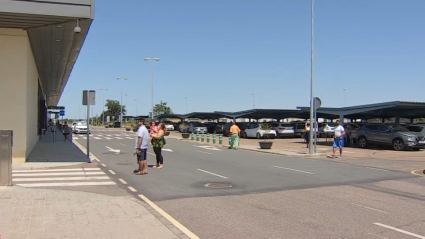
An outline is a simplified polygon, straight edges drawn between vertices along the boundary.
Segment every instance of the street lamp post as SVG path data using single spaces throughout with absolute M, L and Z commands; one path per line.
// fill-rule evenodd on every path
M 255 109 L 255 96 L 252 92 L 253 100 L 253 109 Z
M 187 97 L 183 97 L 186 99 L 186 115 L 187 113 Z
M 152 63 L 151 66 L 152 83 L 151 88 L 151 112 L 152 116 L 151 116 L 153 119 L 153 100 L 154 96 L 153 98 L 154 84 L 154 67 Z M 161 59 L 159 58 L 144 58 L 145 61 L 153 60 L 154 61 L 158 61 Z
M 123 111 L 122 113 L 123 109 L 122 105 L 123 107 L 122 94 L 122 89 L 121 91 L 121 99 L 120 103 L 121 107 L 120 114 L 120 129 L 122 126 Z M 117 77 L 117 80 L 124 80 L 124 81 L 128 79 L 124 77 Z
M 315 127 L 316 122 L 313 122 L 314 118 L 314 88 L 314 0 L 312 0 L 311 3 L 311 70 L 310 91 L 310 124 L 309 145 L 309 154 L 313 154 L 314 153 L 313 144 L 313 132 L 315 132 L 316 125 Z
M 104 127 L 105 124 L 105 111 L 106 113 L 105 108 L 105 100 L 104 95 L 105 91 L 109 90 L 106 88 L 101 88 L 100 91 L 103 91 L 103 108 L 102 106 L 103 111 L 102 116 L 102 121 Z
M 343 89 L 344 93 L 345 107 L 347 106 L 346 93 L 346 89 Z

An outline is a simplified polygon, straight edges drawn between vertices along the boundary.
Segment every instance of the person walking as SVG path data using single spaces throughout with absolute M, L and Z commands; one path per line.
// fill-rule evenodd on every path
M 241 131 L 239 127 L 236 124 L 236 122 L 233 122 L 232 126 L 231 126 L 229 131 L 230 135 L 230 142 L 229 149 L 233 149 L 232 148 L 237 150 L 239 146 L 239 141 L 240 131 Z
M 304 131 L 304 138 L 307 145 L 307 148 L 309 148 L 310 132 L 311 130 L 310 123 L 306 123 L 306 125 Z
M 342 156 L 344 144 L 345 131 L 343 126 L 340 124 L 340 120 L 337 120 L 336 122 L 337 126 L 335 129 L 334 134 L 333 153 L 332 158 L 335 158 L 336 149 L 339 148 L 339 158 L 342 158 Z
M 64 124 L 62 128 L 62 132 L 64 136 L 64 141 L 66 141 L 70 132 L 70 128 L 67 123 L 68 122 L 64 122 Z
M 158 128 L 158 132 L 156 133 L 151 133 L 152 142 L 151 140 L 151 142 L 154 152 L 156 156 L 156 165 L 152 167 L 160 169 L 163 168 L 163 162 L 162 149 L 165 144 L 165 140 L 164 137 L 166 133 L 166 128 L 164 123 L 160 123 Z
M 139 126 L 138 130 L 136 134 L 136 142 L 135 147 L 136 151 L 136 155 L 139 166 L 139 170 L 134 174 L 139 175 L 143 175 L 148 174 L 147 169 L 147 152 L 149 141 L 149 134 L 147 129 L 144 124 L 144 120 L 139 120 L 138 124 Z

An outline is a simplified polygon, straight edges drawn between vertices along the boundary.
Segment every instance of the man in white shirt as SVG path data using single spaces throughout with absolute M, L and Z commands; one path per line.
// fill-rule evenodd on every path
M 334 134 L 333 153 L 332 158 L 335 158 L 335 153 L 337 148 L 339 148 L 339 154 L 340 152 L 339 158 L 342 158 L 342 154 L 344 145 L 344 140 L 345 132 L 344 127 L 340 125 L 340 120 L 337 120 L 336 122 L 337 126 L 335 129 Z
M 138 130 L 136 134 L 136 142 L 135 146 L 136 150 L 137 158 L 139 166 L 139 171 L 134 174 L 139 175 L 144 175 L 148 173 L 147 170 L 147 151 L 149 143 L 149 134 L 143 120 L 139 120 L 138 124 L 139 126 Z

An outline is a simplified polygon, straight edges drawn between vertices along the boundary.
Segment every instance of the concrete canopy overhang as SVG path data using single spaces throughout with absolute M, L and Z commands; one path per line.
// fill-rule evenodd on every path
M 55 107 L 58 103 L 83 44 L 88 32 L 94 16 L 94 0 L 52 0 L 34 1 L 12 0 L 2 0 L 0 3 L 0 28 L 13 28 L 25 30 L 27 31 L 28 36 L 39 75 L 39 81 L 42 90 L 46 98 L 46 105 Z M 78 18 L 81 29 L 81 33 L 77 34 L 73 31 L 77 23 Z
M 317 109 L 318 114 L 328 114 L 336 116 L 342 115 L 347 118 L 358 119 L 386 118 L 396 117 L 407 118 L 421 118 L 425 117 L 425 102 L 416 102 L 396 101 L 392 101 L 394 102 L 389 102 L 374 104 L 363 105 L 350 107 L 334 108 L 326 108 L 326 107 Z M 310 107 L 297 107 L 297 108 L 306 112 L 309 112 Z

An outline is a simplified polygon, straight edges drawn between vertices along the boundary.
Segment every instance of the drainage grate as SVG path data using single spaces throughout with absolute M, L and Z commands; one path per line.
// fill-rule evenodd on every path
M 215 182 L 217 183 L 208 183 L 204 185 L 204 186 L 208 188 L 221 189 L 231 188 L 233 187 L 232 184 L 228 183 L 219 183 Z

